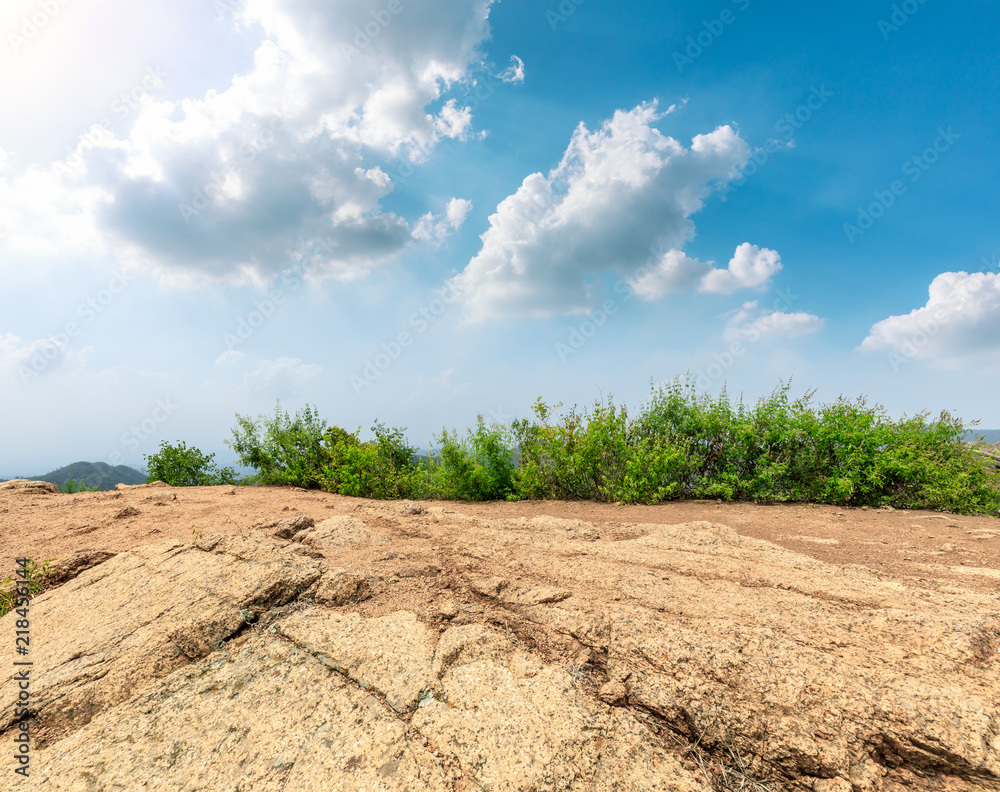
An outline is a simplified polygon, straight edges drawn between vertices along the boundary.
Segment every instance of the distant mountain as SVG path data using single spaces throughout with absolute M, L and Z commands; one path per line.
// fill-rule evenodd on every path
M 92 488 L 96 486 L 98 490 L 112 490 L 119 483 L 130 485 L 145 483 L 147 479 L 147 475 L 128 466 L 120 465 L 115 467 L 103 462 L 94 463 L 81 461 L 63 467 L 44 475 L 25 477 L 33 480 L 46 481 L 61 487 L 70 478 L 78 481 L 83 478 L 85 488 Z
M 1000 430 L 977 430 L 969 431 L 964 440 L 971 441 L 978 441 L 980 438 L 985 437 L 986 442 L 993 443 L 1000 442 Z

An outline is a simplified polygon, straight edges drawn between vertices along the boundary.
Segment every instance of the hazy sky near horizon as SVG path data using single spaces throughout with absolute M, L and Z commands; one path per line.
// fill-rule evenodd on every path
M 946 410 L 1000 428 L 1000 237 L 996 121 L 1000 116 L 1000 8 L 988 0 L 797 4 L 738 0 L 615 3 L 598 0 L 152 0 L 7 0 L 0 15 L 0 476 L 39 473 L 80 459 L 137 466 L 164 441 L 184 440 L 231 463 L 227 440 L 235 416 L 316 405 L 327 421 L 366 433 L 374 419 L 402 428 L 425 449 L 440 429 L 527 416 L 535 399 L 585 406 L 606 397 L 637 408 L 655 384 L 690 372 L 699 388 L 755 400 L 791 377 L 794 396 L 815 388 L 818 402 L 864 394 L 896 415 Z

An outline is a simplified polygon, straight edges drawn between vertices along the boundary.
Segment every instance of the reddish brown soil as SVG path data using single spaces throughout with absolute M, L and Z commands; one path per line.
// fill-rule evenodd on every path
M 968 517 L 926 511 L 876 510 L 809 505 L 764 505 L 691 501 L 652 506 L 622 506 L 577 502 L 529 502 L 476 504 L 425 502 L 424 506 L 443 506 L 456 512 L 492 518 L 548 516 L 581 519 L 594 523 L 604 536 L 630 536 L 629 526 L 639 523 L 680 523 L 702 519 L 726 525 L 745 536 L 762 539 L 817 559 L 837 564 L 859 564 L 909 585 L 930 588 L 952 586 L 989 592 L 1000 591 L 1000 518 Z M 121 551 L 168 540 L 192 541 L 196 533 L 247 534 L 257 523 L 302 515 L 319 519 L 353 512 L 357 507 L 378 506 L 377 502 L 291 488 L 258 487 L 148 488 L 142 486 L 117 492 L 62 494 L 0 493 L 0 580 L 13 573 L 15 557 L 28 556 L 38 560 L 62 558 L 79 550 Z M 388 529 L 394 543 L 406 538 Z

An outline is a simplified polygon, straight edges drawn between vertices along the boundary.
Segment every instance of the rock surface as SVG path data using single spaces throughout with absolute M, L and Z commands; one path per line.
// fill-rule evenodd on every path
M 39 726 L 60 729 L 79 727 L 182 666 L 209 654 L 244 626 L 247 616 L 288 602 L 322 575 L 314 561 L 280 549 L 225 536 L 212 536 L 194 546 L 172 542 L 123 553 L 80 574 L 68 583 L 35 598 L 31 606 L 32 654 L 41 658 L 33 670 L 31 694 L 39 713 Z M 0 732 L 14 724 L 14 698 L 8 697 L 0 703 Z M 13 668 L 13 647 L 0 650 L 6 668 Z M 12 624 L 17 615 L 12 612 L 0 624 Z
M 7 481 L 0 482 L 0 491 L 23 495 L 35 495 L 58 494 L 60 491 L 57 486 L 48 482 L 22 479 L 15 479 Z
M 44 789 L 267 790 L 449 790 L 471 792 L 586 790 L 710 790 L 725 778 L 765 784 L 761 789 L 869 792 L 1000 790 L 1000 596 L 997 592 L 913 586 L 858 565 L 830 564 L 708 521 L 598 526 L 580 519 L 463 516 L 440 506 L 362 503 L 349 515 L 275 520 L 244 538 L 219 534 L 144 546 L 108 558 L 32 602 L 32 693 L 47 742 L 34 753 L 33 770 Z M 0 700 L 0 741 L 12 739 L 12 695 Z M 12 668 L 13 646 L 2 642 L 0 668 Z M 0 634 L 11 635 L 15 614 L 0 619 Z

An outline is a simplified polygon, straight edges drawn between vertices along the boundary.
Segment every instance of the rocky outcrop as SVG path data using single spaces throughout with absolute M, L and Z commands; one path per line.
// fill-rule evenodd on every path
M 48 482 L 22 479 L 15 479 L 7 481 L 0 482 L 0 491 L 4 491 L 9 494 L 28 495 L 39 495 L 58 494 L 60 491 L 57 486 Z
M 49 790 L 136 788 L 137 777 L 162 790 L 198 789 L 540 791 L 705 790 L 757 783 L 756 789 L 870 792 L 1000 790 L 1000 595 L 909 587 L 863 567 L 830 565 L 709 522 L 631 525 L 612 538 L 583 521 L 459 518 L 438 507 L 405 512 L 390 504 L 330 520 L 274 524 L 248 538 L 208 535 L 193 545 L 166 543 L 119 554 L 37 599 L 31 608 L 38 663 L 32 689 L 41 722 L 68 735 L 38 752 L 35 765 Z M 12 709 L 0 701 L 0 733 L 13 726 Z M 12 668 L 12 647 L 0 643 L 0 668 Z M 398 570 L 420 568 L 435 574 L 404 576 Z
M 150 546 L 117 556 L 86 571 L 64 585 L 35 599 L 31 606 L 32 655 L 38 657 L 31 688 L 41 727 L 78 728 L 176 670 L 213 652 L 261 611 L 289 602 L 322 575 L 314 560 L 281 549 L 226 536 L 213 536 L 196 545 L 173 543 Z M 0 732 L 14 724 L 14 697 L 8 697 L 0 703 Z M 0 653 L 6 669 L 13 668 L 13 647 L 4 646 Z M 10 613 L 0 624 L 17 617 Z
M 51 566 L 44 579 L 46 588 L 53 588 L 75 578 L 84 572 L 112 558 L 116 554 L 106 551 L 86 550 L 76 552 L 56 560 Z

